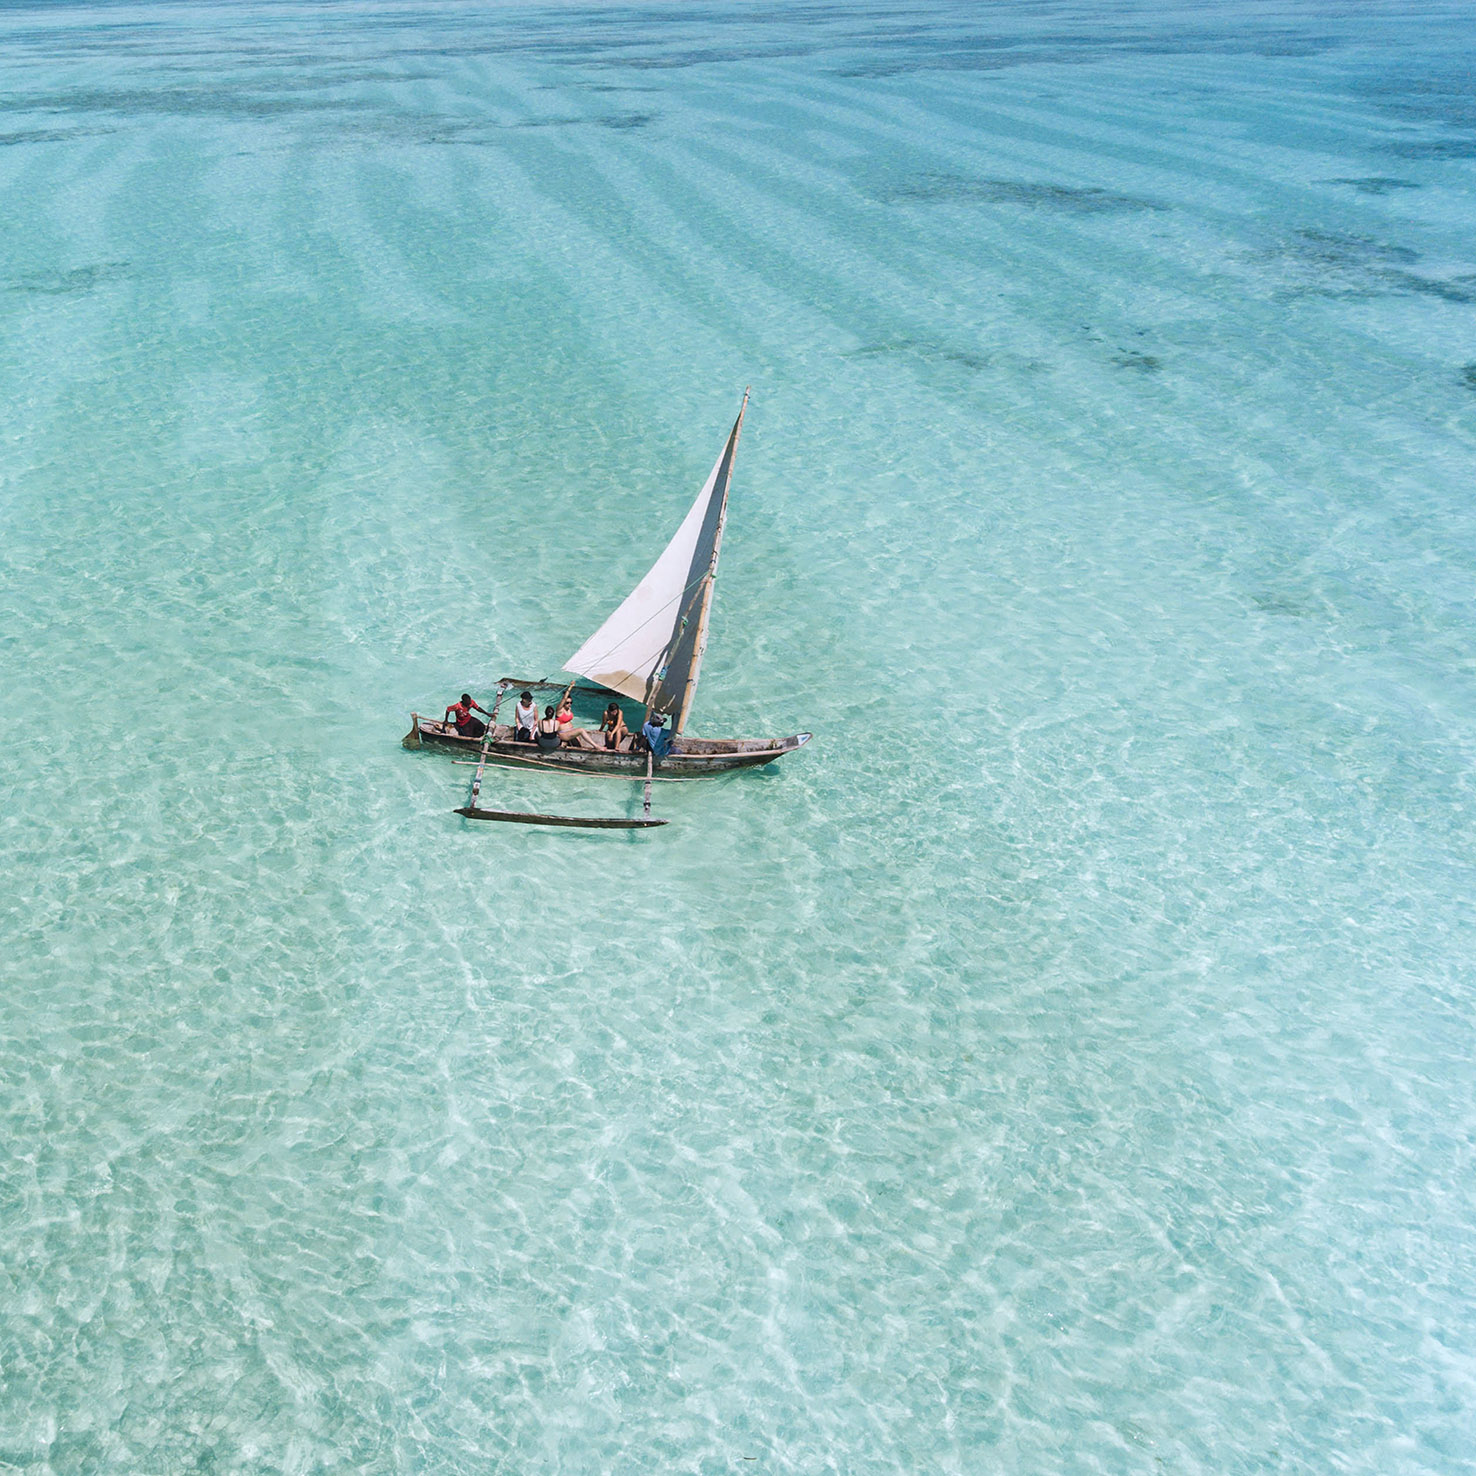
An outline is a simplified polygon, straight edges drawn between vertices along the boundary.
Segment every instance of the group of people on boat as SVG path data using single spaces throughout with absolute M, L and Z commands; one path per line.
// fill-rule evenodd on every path
M 522 691 L 514 710 L 511 738 L 513 742 L 532 744 L 546 752 L 567 746 L 596 751 L 649 751 L 661 759 L 670 751 L 672 740 L 664 714 L 648 710 L 639 735 L 631 734 L 618 701 L 609 701 L 595 734 L 574 726 L 570 689 L 566 689 L 558 705 L 546 704 L 540 716 L 531 691 Z M 488 731 L 487 724 L 474 715 L 478 713 L 490 721 L 495 715 L 475 702 L 468 693 L 462 693 L 458 702 L 445 708 L 445 721 L 454 725 L 460 737 L 482 739 Z

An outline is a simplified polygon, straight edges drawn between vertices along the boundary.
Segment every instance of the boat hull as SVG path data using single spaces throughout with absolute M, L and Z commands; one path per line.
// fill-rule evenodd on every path
M 778 739 L 713 739 L 679 738 L 675 749 L 652 765 L 658 777 L 700 778 L 765 765 L 804 746 L 813 735 L 804 733 Z M 647 771 L 647 754 L 567 746 L 549 752 L 534 744 L 513 742 L 509 730 L 499 724 L 492 741 L 485 746 L 488 764 L 549 772 L 587 772 L 643 779 Z M 479 760 L 486 739 L 460 735 L 452 724 L 412 714 L 412 728 L 403 741 L 405 748 L 433 747 Z

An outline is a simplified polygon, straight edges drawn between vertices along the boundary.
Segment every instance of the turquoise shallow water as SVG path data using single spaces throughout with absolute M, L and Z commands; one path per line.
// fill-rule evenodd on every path
M 1476 1455 L 1472 860 L 1476 390 L 1476 24 L 1457 7 L 954 5 L 544 7 L 8 6 L 0 14 L 0 656 L 0 1113 L 0 1463 L 26 1472 L 1458 1472 Z M 745 383 L 754 385 L 695 732 L 819 734 L 775 771 L 657 792 L 671 826 L 651 837 L 471 829 L 452 815 L 468 771 L 398 748 L 407 710 L 558 665 L 643 571 L 709 469 Z M 635 803 L 619 787 L 517 778 L 489 786 L 508 805 L 609 812 Z

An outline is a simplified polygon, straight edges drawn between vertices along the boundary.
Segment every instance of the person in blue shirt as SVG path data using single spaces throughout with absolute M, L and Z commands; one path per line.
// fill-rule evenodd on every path
M 670 750 L 672 739 L 665 727 L 666 717 L 660 713 L 648 712 L 647 718 L 641 732 L 655 758 L 660 759 L 665 757 Z

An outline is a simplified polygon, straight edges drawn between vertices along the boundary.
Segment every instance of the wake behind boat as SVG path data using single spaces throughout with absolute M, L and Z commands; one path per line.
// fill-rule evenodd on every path
M 802 733 L 780 738 L 699 739 L 685 733 L 701 670 L 736 451 L 748 400 L 746 391 L 740 412 L 714 468 L 677 531 L 646 575 L 595 633 L 570 658 L 565 669 L 593 685 L 501 678 L 484 726 L 465 703 L 457 705 L 455 721 L 412 713 L 412 728 L 402 742 L 407 749 L 428 745 L 460 751 L 477 763 L 470 804 L 458 812 L 471 818 L 514 819 L 528 823 L 608 825 L 612 822 L 483 810 L 478 803 L 486 765 L 645 780 L 647 816 L 652 779 L 705 777 L 766 764 L 805 745 L 812 734 Z M 522 698 L 538 694 L 533 708 L 552 706 L 541 699 L 557 692 L 566 701 L 595 695 L 617 698 L 605 711 L 612 712 L 620 695 L 641 704 L 640 731 L 584 733 L 574 742 L 505 719 L 504 701 L 513 690 Z M 620 825 L 661 824 L 649 819 Z M 620 708 L 623 728 L 630 717 Z

